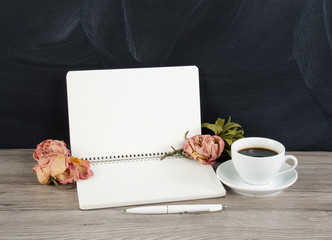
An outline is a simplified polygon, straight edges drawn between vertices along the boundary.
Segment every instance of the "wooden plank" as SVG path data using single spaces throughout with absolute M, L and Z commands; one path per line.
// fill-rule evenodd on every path
M 151 215 L 131 215 L 124 212 L 125 207 L 83 211 L 79 210 L 78 206 L 76 189 L 59 189 L 54 186 L 39 184 L 35 175 L 31 170 L 36 162 L 32 157 L 32 149 L 20 149 L 18 150 L 0 150 L 0 239 L 43 239 L 59 237 L 63 239 L 215 239 L 327 239 L 332 238 L 332 171 L 332 152 L 290 152 L 298 157 L 299 163 L 297 170 L 299 177 L 295 184 L 281 193 L 273 197 L 255 198 L 239 195 L 226 186 L 227 194 L 224 198 L 180 202 L 182 203 L 214 203 L 221 202 L 229 207 L 220 213 L 200 214 Z

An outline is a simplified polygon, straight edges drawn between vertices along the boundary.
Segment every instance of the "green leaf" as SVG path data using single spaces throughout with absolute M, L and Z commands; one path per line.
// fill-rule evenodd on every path
M 228 129 L 241 127 L 242 126 L 237 123 L 229 122 L 230 123 L 226 123 L 223 128 L 225 129 L 223 130 L 228 130 Z
M 225 121 L 224 119 L 217 118 L 216 122 L 215 120 L 215 125 L 220 126 L 222 128 L 223 128 Z
M 227 123 L 230 123 L 231 121 L 231 116 L 229 116 Z
M 233 142 L 233 140 L 229 138 L 223 138 L 224 142 L 225 141 L 230 147 Z
M 231 118 L 229 115 L 229 117 L 226 124 L 225 123 L 225 119 L 217 118 L 217 119 L 214 124 L 208 123 L 204 123 L 202 124 L 202 128 L 207 128 L 213 131 L 215 135 L 219 136 L 223 139 L 225 143 L 225 147 L 223 152 L 222 153 L 221 157 L 226 158 L 230 158 L 231 156 L 231 146 L 233 142 L 239 139 L 244 138 L 244 131 L 241 126 L 241 125 L 237 123 L 231 122 Z
M 230 158 L 231 156 L 231 150 L 227 149 L 225 149 L 225 150 L 229 156 Z
M 203 128 L 208 128 L 206 127 L 212 123 L 202 123 L 201 126 Z
M 235 134 L 231 131 L 227 130 L 225 132 L 224 130 L 221 136 L 226 137 L 227 136 L 231 136 Z
M 208 123 L 203 123 L 202 126 L 202 128 L 207 128 L 213 131 L 215 135 L 218 135 L 219 136 L 222 131 L 222 128 L 219 126 L 214 124 Z

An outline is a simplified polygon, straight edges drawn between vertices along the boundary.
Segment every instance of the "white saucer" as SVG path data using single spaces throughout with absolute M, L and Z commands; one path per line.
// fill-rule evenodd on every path
M 231 188 L 236 192 L 242 195 L 254 197 L 263 197 L 275 195 L 290 186 L 295 183 L 298 177 L 296 170 L 291 171 L 285 173 L 278 176 L 269 183 L 265 185 L 261 186 L 257 186 L 248 184 L 241 179 L 235 169 L 232 160 L 228 160 L 219 166 L 216 171 L 218 177 L 220 181 L 226 185 Z M 286 163 L 284 163 L 280 170 L 285 170 L 291 166 Z

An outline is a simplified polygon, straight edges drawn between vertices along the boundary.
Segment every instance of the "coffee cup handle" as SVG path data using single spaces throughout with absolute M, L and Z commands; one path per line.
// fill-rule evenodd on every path
M 277 176 L 283 174 L 287 172 L 289 172 L 293 170 L 297 167 L 298 163 L 298 161 L 296 157 L 292 155 L 285 155 L 285 159 L 284 162 L 285 162 L 290 159 L 293 160 L 293 165 L 289 168 L 285 170 L 281 171 L 278 172 Z

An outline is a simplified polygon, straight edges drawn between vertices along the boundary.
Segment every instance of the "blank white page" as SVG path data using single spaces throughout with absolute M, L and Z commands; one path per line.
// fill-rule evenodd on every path
M 186 131 L 192 136 L 201 133 L 199 82 L 198 70 L 195 66 L 180 67 L 145 68 L 83 71 L 72 71 L 67 74 L 67 87 L 70 139 L 70 146 L 72 155 L 81 158 L 103 159 L 108 157 L 155 153 L 162 153 L 171 151 L 171 146 L 178 148 L 182 147 Z M 202 197 L 205 187 L 199 189 L 194 187 L 194 183 L 189 183 L 196 191 L 192 190 L 190 195 L 186 189 L 191 189 L 187 181 L 197 177 L 196 185 L 207 178 L 201 178 L 190 166 L 203 174 L 208 174 L 213 183 L 215 192 L 214 196 L 224 195 L 225 191 L 210 166 L 197 166 L 197 162 L 189 161 L 184 168 L 179 163 L 176 177 L 174 170 L 169 170 L 167 162 L 154 161 L 138 163 L 134 168 L 127 165 L 133 162 L 124 163 L 96 165 L 91 168 L 96 174 L 90 179 L 78 182 L 78 192 L 81 209 L 85 206 L 116 206 L 154 201 L 188 199 Z M 168 194 L 164 195 L 151 190 L 166 185 L 173 186 L 168 189 Z M 147 194 L 141 195 L 145 190 L 155 192 L 154 197 Z M 129 180 L 131 176 L 140 176 L 135 181 Z M 123 194 L 127 191 L 131 191 L 132 195 Z M 113 166 L 118 166 L 115 175 Z M 207 197 L 213 197 L 210 191 Z M 169 178 L 179 179 L 173 181 Z M 155 176 L 159 176 L 157 181 Z
M 196 67 L 190 66 L 187 67 L 145 68 L 110 70 L 88 71 L 74 71 L 68 73 L 67 78 L 68 101 L 70 132 L 70 146 L 73 155 L 79 157 L 92 157 L 169 151 L 171 144 L 175 147 L 181 147 L 183 143 L 185 132 L 189 130 L 189 135 L 200 134 L 200 105 L 198 71 Z
M 80 209 L 88 209 L 112 207 L 142 204 L 187 200 L 207 198 L 220 197 L 225 195 L 225 190 L 216 176 L 212 167 L 208 165 L 202 165 L 197 161 L 184 158 L 167 158 L 164 160 L 131 161 L 116 163 L 91 165 L 95 175 L 87 180 L 79 181 L 77 187 L 79 198 Z

